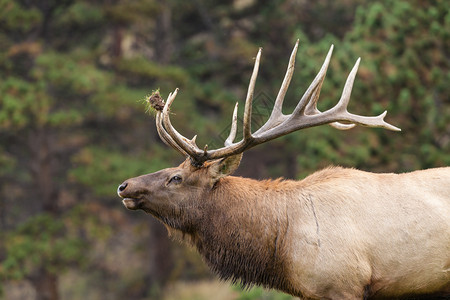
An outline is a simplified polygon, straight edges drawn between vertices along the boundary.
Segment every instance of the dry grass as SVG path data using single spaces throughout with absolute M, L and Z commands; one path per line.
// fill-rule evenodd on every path
M 229 283 L 217 281 L 195 281 L 193 282 L 177 282 L 170 286 L 165 289 L 165 294 L 162 300 L 208 300 L 212 299 L 217 300 L 234 300 L 238 298 L 239 294 L 230 287 Z

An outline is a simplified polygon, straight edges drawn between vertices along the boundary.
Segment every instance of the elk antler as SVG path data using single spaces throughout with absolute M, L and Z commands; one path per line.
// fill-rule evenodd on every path
M 347 110 L 353 84 L 360 61 L 359 57 L 348 76 L 340 99 L 335 106 L 323 112 L 317 110 L 317 102 L 330 60 L 333 49 L 332 45 L 319 72 L 298 103 L 292 114 L 286 115 L 282 113 L 283 101 L 293 74 L 296 55 L 299 41 L 297 40 L 289 60 L 288 67 L 282 85 L 275 101 L 274 107 L 269 118 L 265 124 L 255 132 L 251 133 L 252 102 L 262 49 L 260 48 L 256 57 L 254 66 L 249 85 L 245 104 L 243 126 L 243 139 L 237 143 L 233 142 L 236 136 L 238 103 L 237 102 L 233 114 L 231 132 L 225 143 L 225 147 L 208 151 L 207 144 L 204 149 L 200 149 L 195 142 L 196 136 L 189 140 L 182 135 L 172 126 L 169 116 L 169 110 L 178 92 L 178 89 L 169 94 L 167 101 L 162 109 L 157 110 L 156 120 L 157 130 L 161 138 L 165 143 L 174 148 L 184 155 L 190 157 L 193 165 L 199 167 L 206 161 L 230 156 L 241 153 L 248 149 L 265 142 L 301 129 L 325 124 L 329 124 L 340 130 L 346 130 L 358 125 L 373 127 L 381 127 L 389 130 L 400 131 L 400 129 L 384 121 L 386 111 L 378 116 L 369 117 L 351 114 Z

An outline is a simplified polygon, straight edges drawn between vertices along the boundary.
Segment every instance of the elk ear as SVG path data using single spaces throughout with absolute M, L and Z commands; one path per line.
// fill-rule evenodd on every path
M 242 157 L 242 153 L 240 154 L 239 154 L 220 159 L 216 161 L 212 162 L 209 168 L 209 172 L 213 179 L 216 180 L 227 176 L 233 173 L 238 167 L 240 163 Z

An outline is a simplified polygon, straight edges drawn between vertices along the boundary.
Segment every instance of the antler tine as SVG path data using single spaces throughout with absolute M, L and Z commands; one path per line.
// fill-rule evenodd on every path
M 356 75 L 361 59 L 362 58 L 358 58 L 356 62 L 348 76 L 345 84 L 343 90 L 341 97 L 338 102 L 334 109 L 338 110 L 347 111 L 348 104 L 350 99 L 351 93 Z
M 179 147 L 166 131 L 163 126 L 162 123 L 162 115 L 161 108 L 159 107 L 157 108 L 156 117 L 156 128 L 159 136 L 164 143 L 169 146 L 175 149 L 179 152 L 184 156 L 188 156 L 188 155 L 184 150 Z M 163 102 L 162 98 L 160 103 L 157 104 L 161 105 L 161 103 L 164 107 L 164 100 Z M 169 98 L 171 98 L 173 93 L 169 93 Z M 159 96 L 159 93 L 156 95 Z
M 229 146 L 234 143 L 233 142 L 236 136 L 237 130 L 237 118 L 238 102 L 237 102 L 234 109 L 232 119 L 232 123 L 229 136 L 228 137 L 225 141 L 225 146 Z
M 321 80 L 318 83 L 317 87 L 313 91 L 312 95 L 306 105 L 304 112 L 307 115 L 313 115 L 322 113 L 317 109 L 317 104 L 322 86 L 330 60 L 334 46 L 335 45 L 331 45 L 331 46 L 324 63 L 320 71 L 324 70 L 324 72 L 319 72 L 316 78 L 320 77 Z M 342 130 L 347 130 L 353 128 L 356 124 L 343 124 L 338 122 L 334 122 L 329 124 L 331 126 L 337 129 Z
M 361 58 L 358 58 L 347 79 L 346 83 L 344 87 L 343 93 L 340 100 L 339 99 L 338 106 L 340 102 L 342 104 L 340 105 L 345 105 L 345 109 L 347 112 L 347 107 L 349 102 L 352 89 L 355 77 L 360 64 Z M 339 130 L 347 130 L 352 128 L 356 126 L 357 125 L 353 123 L 349 124 L 345 124 L 338 122 L 335 122 L 328 124 L 335 128 Z M 319 114 L 320 113 L 316 106 L 316 110 Z M 317 104 L 317 99 L 316 102 Z
M 390 124 L 384 121 L 384 118 L 387 113 L 387 110 L 378 116 L 370 117 L 356 115 L 349 113 L 347 109 L 350 98 L 353 85 L 360 62 L 362 58 L 358 58 L 354 66 L 348 76 L 345 84 L 343 90 L 341 97 L 337 105 L 328 111 L 329 113 L 338 117 L 342 117 L 342 121 L 346 121 L 354 124 L 349 124 L 350 126 L 356 124 L 364 126 L 373 127 L 379 127 L 395 131 L 401 131 L 401 129 Z M 338 126 L 344 126 L 348 124 L 342 124 L 337 122 Z
M 256 57 L 254 66 L 249 85 L 245 104 L 244 113 L 243 130 L 244 140 L 249 140 L 252 138 L 251 131 L 251 123 L 252 105 L 254 90 L 258 73 L 261 55 L 262 49 L 260 47 L 258 53 Z
M 330 49 L 324 62 L 324 63 L 315 80 L 318 79 L 317 84 L 312 90 L 312 95 L 306 105 L 305 110 L 305 114 L 316 114 L 321 112 L 317 109 L 317 104 L 320 94 L 321 89 L 325 78 L 326 74 L 331 58 L 332 53 L 335 45 L 331 45 Z
M 184 156 L 188 156 L 188 154 L 181 148 L 176 143 L 167 132 L 164 128 L 162 124 L 162 114 L 159 110 L 156 115 L 156 126 L 158 134 L 163 142 L 167 145 L 175 149 L 176 150 Z
M 195 160 L 204 155 L 204 151 L 198 148 L 195 142 L 195 137 L 190 140 L 185 137 L 176 131 L 172 125 L 170 120 L 169 113 L 169 109 L 177 95 L 179 89 L 177 88 L 174 92 L 170 94 L 164 107 L 162 113 L 162 121 L 165 130 L 170 137 L 176 146 L 173 146 L 178 150 L 180 149 Z
M 331 45 L 323 64 L 321 68 L 316 76 L 304 94 L 291 115 L 291 116 L 295 116 L 300 115 L 307 113 L 315 114 L 317 109 L 317 103 L 322 85 L 325 78 L 328 67 L 331 60 L 331 56 L 335 45 Z
M 267 122 L 259 129 L 255 133 L 261 132 L 267 130 L 276 126 L 285 120 L 286 116 L 282 112 L 282 108 L 284 99 L 291 81 L 294 72 L 295 66 L 295 59 L 298 51 L 299 39 L 297 39 L 296 43 L 292 51 L 289 62 L 287 68 L 286 73 L 279 91 L 272 111 L 270 116 Z

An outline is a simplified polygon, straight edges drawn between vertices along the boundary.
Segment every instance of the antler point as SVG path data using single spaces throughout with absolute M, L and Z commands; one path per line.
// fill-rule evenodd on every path
M 325 62 L 328 58 L 329 60 L 331 55 L 332 55 L 334 48 L 334 44 L 331 44 L 330 48 L 325 59 Z

